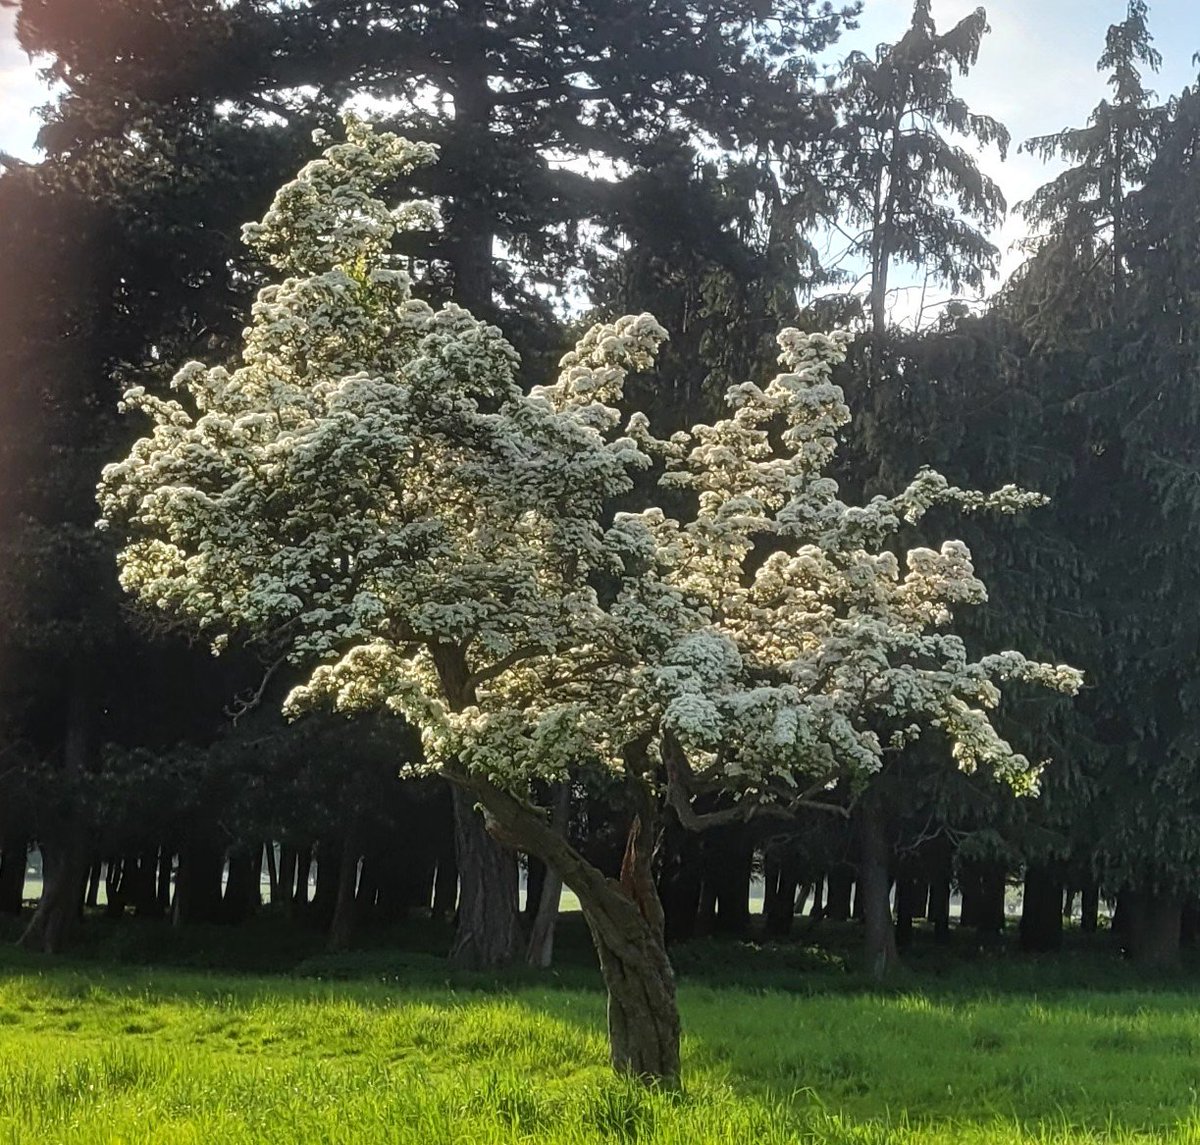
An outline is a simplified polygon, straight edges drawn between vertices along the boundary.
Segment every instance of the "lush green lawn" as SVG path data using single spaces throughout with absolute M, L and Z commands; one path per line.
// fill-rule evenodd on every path
M 1137 983 L 1108 956 L 1079 954 L 1045 968 L 994 954 L 959 967 L 929 962 L 898 990 L 874 993 L 814 954 L 715 944 L 682 957 L 687 1091 L 683 1098 L 650 1095 L 610 1077 L 604 1062 L 603 1001 L 590 969 L 573 966 L 549 980 L 525 976 L 503 984 L 472 977 L 450 981 L 434 957 L 371 952 L 342 959 L 312 958 L 296 967 L 309 977 L 238 975 L 80 960 L 53 966 L 13 953 L 0 954 L 0 1139 L 27 1142 L 454 1142 L 630 1142 L 727 1143 L 1200 1141 L 1200 994 L 1185 977 L 1165 989 Z M 720 986 L 739 968 L 758 988 Z

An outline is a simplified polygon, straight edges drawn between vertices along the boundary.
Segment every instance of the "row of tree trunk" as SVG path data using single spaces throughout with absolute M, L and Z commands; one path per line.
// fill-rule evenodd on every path
M 473 856 L 478 893 L 459 905 L 459 872 L 454 845 L 425 855 L 363 854 L 353 832 L 300 846 L 289 843 L 226 851 L 217 844 L 190 844 L 177 852 L 165 847 L 89 861 L 72 847 L 43 849 L 43 921 L 25 940 L 51 950 L 60 948 L 82 906 L 97 907 L 103 884 L 108 916 L 168 917 L 177 923 L 239 923 L 261 908 L 263 873 L 268 874 L 268 901 L 285 915 L 328 929 L 331 948 L 345 948 L 359 924 L 395 922 L 416 913 L 449 918 L 462 909 L 454 958 L 462 967 L 502 966 L 524 955 L 534 966 L 550 965 L 561 878 L 532 859 L 524 917 L 518 913 L 518 870 L 512 855 L 490 839 L 465 795 L 456 809 L 457 852 Z M 845 864 L 807 879 L 799 864 L 768 851 L 764 858 L 763 923 L 770 936 L 785 937 L 806 904 L 810 919 L 863 920 L 867 963 L 874 974 L 884 978 L 912 938 L 915 919 L 928 919 L 936 941 L 949 938 L 951 888 L 956 877 L 962 900 L 960 924 L 986 936 L 1003 931 L 1007 870 L 999 863 L 962 862 L 954 875 L 949 845 L 932 846 L 919 865 L 894 859 L 866 818 L 860 870 Z M 713 933 L 746 934 L 751 928 L 750 895 L 756 847 L 744 826 L 703 837 L 686 835 L 659 873 L 668 943 Z M 1070 887 L 1063 863 L 1028 866 L 1024 878 L 1018 941 L 1026 952 L 1051 952 L 1061 947 L 1064 917 L 1071 917 L 1078 901 L 1081 930 L 1093 933 L 1099 926 L 1100 893 L 1094 880 Z M 1112 926 L 1129 957 L 1147 966 L 1170 966 L 1178 960 L 1181 944 L 1194 942 L 1200 911 L 1180 898 L 1128 890 L 1119 894 Z M 29 841 L 16 837 L 0 849 L 0 913 L 20 913 Z M 565 831 L 570 797 L 564 787 L 556 797 L 554 822 Z

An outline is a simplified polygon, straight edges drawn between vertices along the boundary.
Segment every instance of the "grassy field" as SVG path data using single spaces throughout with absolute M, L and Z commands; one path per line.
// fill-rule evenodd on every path
M 378 948 L 336 958 L 315 952 L 315 939 L 298 939 L 275 975 L 180 966 L 180 961 L 245 966 L 266 962 L 265 932 L 184 945 L 164 928 L 145 955 L 158 965 L 114 964 L 110 945 L 135 931 L 95 927 L 88 945 L 72 960 L 50 965 L 8 949 L 0 953 L 0 1139 L 21 1142 L 282 1142 L 546 1143 L 803 1143 L 807 1145 L 1119 1141 L 1200 1142 L 1200 994 L 1194 973 L 1166 983 L 1145 983 L 1105 950 L 1075 952 L 1041 965 L 993 950 L 956 963 L 939 952 L 915 953 L 911 978 L 889 991 L 872 991 L 842 967 L 837 951 L 711 942 L 680 951 L 687 1090 L 683 1097 L 653 1095 L 611 1077 L 605 1065 L 602 997 L 594 971 L 582 960 L 582 936 L 568 933 L 565 967 L 551 976 L 451 977 L 437 956 Z

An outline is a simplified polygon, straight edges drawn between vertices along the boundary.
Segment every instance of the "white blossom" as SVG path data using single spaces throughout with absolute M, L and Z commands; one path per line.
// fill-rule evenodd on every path
M 130 389 L 123 404 L 151 422 L 126 459 L 105 469 L 99 495 L 104 521 L 125 531 L 120 580 L 146 605 L 192 624 L 219 647 L 245 636 L 280 648 L 309 675 L 286 701 L 290 712 L 321 702 L 348 711 L 387 706 L 420 728 L 429 766 L 456 761 L 515 788 L 585 761 L 622 770 L 629 745 L 676 737 L 693 765 L 742 799 L 768 801 L 836 775 L 865 776 L 930 726 L 947 736 L 959 767 L 989 767 L 1019 783 L 1032 784 L 1035 768 L 996 733 L 988 718 L 1004 682 L 1017 679 L 1073 693 L 1079 673 L 1005 652 L 972 661 L 951 629 L 957 610 L 987 597 L 961 541 L 897 552 L 895 534 L 937 504 L 1015 512 L 1042 499 L 1010 486 L 991 494 L 959 489 L 927 469 L 896 495 L 847 506 L 827 471 L 850 413 L 831 373 L 844 356 L 847 334 L 781 333 L 781 372 L 769 382 L 732 387 L 728 417 L 661 441 L 643 414 L 622 411 L 627 375 L 649 369 L 666 332 L 645 313 L 594 326 L 562 360 L 557 379 L 526 394 L 517 380 L 517 356 L 498 331 L 453 304 L 436 311 L 417 299 L 390 249 L 397 229 L 433 221 L 421 204 L 386 204 L 378 188 L 433 157 L 433 150 L 349 119 L 345 134 L 283 189 L 245 238 L 287 277 L 259 292 L 236 369 L 185 364 L 168 399 Z M 664 483 L 692 491 L 698 509 L 682 521 L 656 509 L 606 516 L 654 455 L 668 462 Z

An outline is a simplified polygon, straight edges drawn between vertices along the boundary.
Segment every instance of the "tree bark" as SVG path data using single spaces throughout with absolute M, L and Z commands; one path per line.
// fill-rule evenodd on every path
M 696 935 L 700 909 L 703 880 L 700 861 L 700 840 L 679 823 L 673 812 L 668 812 L 663 825 L 659 847 L 660 857 L 657 886 L 665 917 L 665 935 L 668 946 L 690 939 Z
M 338 890 L 341 879 L 342 857 L 345 840 L 344 836 L 327 836 L 318 840 L 316 848 L 316 873 L 313 897 L 305 918 L 315 929 L 326 930 L 331 926 L 337 902 Z
M 818 876 L 813 884 L 812 893 L 812 902 L 809 912 L 809 918 L 815 922 L 826 916 L 826 907 L 824 899 L 825 887 L 825 876 Z
M 360 852 L 357 829 L 352 824 L 344 839 L 338 869 L 336 897 L 326 947 L 331 951 L 342 951 L 349 948 L 353 933 L 356 910 L 355 894 L 357 886 Z
M 435 877 L 432 913 L 434 917 L 443 920 L 453 918 L 457 909 L 458 887 L 458 872 L 453 847 L 444 849 L 439 853 Z
M 157 902 L 159 911 L 162 916 L 168 915 L 171 909 L 172 885 L 173 870 L 175 855 L 174 851 L 164 846 L 161 850 L 157 867 Z
M 173 919 L 176 925 L 220 922 L 222 910 L 222 877 L 224 870 L 224 849 L 209 839 L 197 838 L 180 850 L 176 880 Z
M 538 901 L 532 920 L 526 958 L 527 964 L 542 969 L 548 968 L 552 965 L 554 940 L 563 883 L 561 876 L 541 860 L 537 860 L 543 871 Z M 569 827 L 571 800 L 570 783 L 563 782 L 556 785 L 553 795 L 553 805 L 550 828 L 565 838 Z
M 929 884 L 920 873 L 914 873 L 910 871 L 897 879 L 896 900 L 896 941 L 898 947 L 903 947 L 911 944 L 914 926 L 914 919 L 927 917 L 930 892 Z
M 490 128 L 493 96 L 488 82 L 487 15 L 483 0 L 460 0 L 459 11 L 460 34 L 457 40 L 451 80 L 454 103 L 454 132 L 443 147 L 443 159 L 456 192 L 443 229 L 454 280 L 454 300 L 480 318 L 493 319 L 495 206 L 493 194 L 473 173 L 479 170 L 480 157 L 494 152 Z
M 0 913 L 16 916 L 21 913 L 28 857 L 27 842 L 23 839 L 10 838 L 5 840 L 5 845 L 0 858 Z
M 718 933 L 740 936 L 748 935 L 750 923 L 749 896 L 753 870 L 753 846 L 748 829 L 744 823 L 707 832 L 704 841 L 706 848 L 714 843 L 714 853 L 710 858 L 710 873 L 716 884 L 717 894 L 715 929 Z
M 865 957 L 868 971 L 876 981 L 883 982 L 899 963 L 890 903 L 890 881 L 889 870 L 891 851 L 886 813 L 878 797 L 868 792 L 861 805 L 860 825 L 861 837 L 861 855 L 859 891 L 862 900 L 865 935 Z
M 111 857 L 106 864 L 105 881 L 106 904 L 105 916 L 110 919 L 123 919 L 128 892 L 135 881 L 135 860 L 130 855 L 115 858 Z
M 784 937 L 790 934 L 797 905 L 797 892 L 799 881 L 799 874 L 794 863 L 786 857 L 764 858 L 764 888 L 763 913 L 766 932 L 773 937 Z
M 60 845 L 42 845 L 43 891 L 33 916 L 19 941 L 21 946 L 48 954 L 57 954 L 65 947 L 80 916 L 89 866 L 89 861 L 82 839 L 68 839 Z
M 1019 932 L 1021 949 L 1029 953 L 1044 953 L 1060 949 L 1062 944 L 1063 924 L 1063 884 L 1057 870 L 1051 865 L 1035 865 L 1029 866 L 1026 872 Z
M 826 898 L 823 917 L 837 921 L 847 921 L 851 916 L 851 895 L 854 881 L 853 874 L 849 868 L 838 867 L 828 872 Z
M 456 832 L 456 852 L 460 883 L 460 892 L 455 939 L 450 952 L 450 960 L 457 968 L 473 970 L 493 969 L 509 965 L 518 957 L 521 939 L 518 905 L 519 885 L 516 855 L 489 834 L 469 792 L 457 787 L 453 791 Z
M 32 918 L 18 941 L 21 946 L 51 954 L 60 952 L 81 915 L 82 900 L 89 867 L 89 850 L 74 788 L 88 768 L 92 736 L 92 692 L 84 664 L 73 668 L 73 678 L 67 700 L 66 725 L 63 746 L 62 781 L 67 808 L 39 841 L 43 864 L 43 891 Z
M 537 855 L 577 894 L 595 944 L 608 994 L 608 1025 L 611 1061 L 615 1070 L 661 1087 L 678 1088 L 680 1072 L 680 1025 L 673 972 L 666 952 L 663 912 L 652 875 L 651 858 L 654 829 L 654 806 L 647 790 L 639 791 L 638 810 L 631 825 L 619 881 L 608 878 L 580 854 L 534 810 L 483 778 L 452 766 L 445 769 L 447 776 L 485 806 L 489 832 L 509 845 Z
M 161 907 L 158 896 L 157 878 L 159 869 L 159 853 L 156 848 L 141 853 L 131 867 L 127 867 L 127 877 L 133 876 L 133 883 L 127 896 L 132 902 L 136 918 L 161 918 L 165 912 Z M 164 861 L 169 865 L 169 855 Z
M 94 909 L 98 907 L 98 896 L 101 883 L 102 870 L 104 865 L 103 861 L 97 858 L 91 862 L 86 879 L 86 887 L 84 901 L 86 907 Z
M 236 924 L 244 921 L 256 913 L 261 907 L 261 879 L 262 847 L 243 848 L 235 848 L 230 851 L 228 861 L 228 876 L 222 901 L 222 917 L 224 921 Z
M 1094 933 L 1098 930 L 1099 912 L 1099 886 L 1097 881 L 1091 880 L 1082 887 L 1080 896 L 1081 904 L 1080 928 L 1083 933 Z
M 268 874 L 268 888 L 269 902 L 273 905 L 279 902 L 280 885 L 279 874 L 274 842 L 269 839 L 265 842 L 265 856 Z
M 293 917 L 299 917 L 308 911 L 309 903 L 310 878 L 313 858 L 313 848 L 310 844 L 298 849 L 296 855 L 295 878 L 294 890 L 292 896 L 292 911 Z
M 1178 967 L 1180 958 L 1181 915 L 1182 905 L 1178 896 L 1139 891 L 1130 893 L 1127 941 L 1129 950 L 1134 962 L 1145 970 L 1170 970 Z

